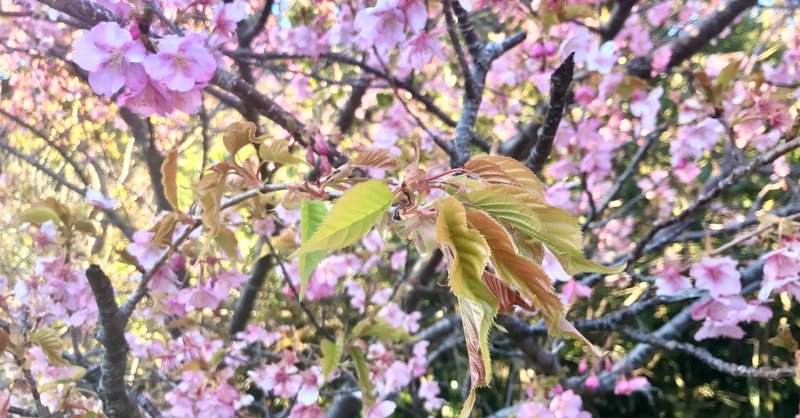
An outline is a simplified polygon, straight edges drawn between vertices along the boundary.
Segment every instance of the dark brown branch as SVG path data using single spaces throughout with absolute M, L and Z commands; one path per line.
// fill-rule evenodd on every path
M 345 388 L 335 396 L 333 403 L 326 413 L 326 418 L 349 418 L 359 416 L 359 413 L 362 407 L 361 399 L 355 395 L 355 389 L 351 390 L 352 389 Z
M 623 173 L 616 180 L 612 189 L 603 201 L 592 214 L 592 216 L 588 217 L 582 226 L 584 230 L 596 219 L 598 219 L 608 207 L 611 202 L 615 199 L 625 183 L 638 169 L 639 164 L 647 153 L 650 148 L 666 129 L 666 126 L 662 125 L 645 137 L 643 144 L 639 147 Z
M 149 123 L 125 107 L 120 107 L 120 115 L 130 128 L 131 135 L 133 136 L 135 144 L 139 147 L 142 154 L 142 158 L 146 165 L 152 186 L 156 206 L 159 211 L 170 211 L 172 208 L 167 198 L 163 187 L 161 169 L 165 157 L 160 153 L 156 147 L 153 135 L 153 130 Z
M 350 129 L 355 119 L 355 112 L 361 107 L 363 98 L 370 86 L 370 79 L 363 75 L 354 85 L 350 94 L 336 120 L 335 124 L 338 128 L 341 134 L 346 134 Z
M 734 376 L 762 379 L 780 379 L 795 377 L 795 367 L 789 367 L 780 368 L 762 367 L 754 368 L 725 361 L 715 356 L 706 349 L 691 344 L 663 338 L 625 326 L 620 329 L 621 333 L 639 342 L 646 343 L 663 349 L 680 351 L 688 354 L 698 359 L 712 368 L 718 371 Z
M 453 5 L 453 0 L 445 0 L 444 5 L 444 10 L 447 32 L 454 50 L 455 56 L 464 78 L 464 89 L 470 100 L 476 100 L 479 93 L 475 82 L 472 76 L 471 71 L 464 52 L 458 35 L 456 31 L 456 23 L 452 13 Z M 478 42 L 478 49 L 480 49 L 480 42 Z
M 40 0 L 41 3 L 72 17 L 80 21 L 87 22 L 90 26 L 94 26 L 105 21 L 113 21 L 119 23 L 123 22 L 121 18 L 98 4 L 87 0 Z
M 384 72 L 377 68 L 369 65 L 362 61 L 343 54 L 329 52 L 327 53 L 322 53 L 317 57 L 335 62 L 355 66 L 361 68 L 365 73 L 369 73 L 398 87 L 408 92 L 414 100 L 422 103 L 426 111 L 434 115 L 447 125 L 451 127 L 455 127 L 457 122 L 435 104 L 432 98 L 424 94 L 414 86 L 410 80 L 401 80 Z M 257 53 L 247 50 L 236 50 L 234 51 L 225 51 L 225 54 L 233 58 L 244 57 L 254 59 L 269 60 L 313 59 L 310 56 L 301 54 L 271 53 Z
M 744 177 L 754 172 L 763 165 L 771 163 L 783 155 L 800 147 L 800 136 L 777 146 L 769 152 L 759 155 L 751 160 L 748 164 L 735 168 L 729 175 L 724 178 L 714 187 L 706 191 L 696 198 L 695 201 L 677 215 L 668 219 L 656 221 L 651 228 L 643 238 L 639 240 L 630 255 L 625 260 L 629 262 L 637 260 L 643 253 L 646 247 L 655 237 L 658 233 L 666 228 L 684 221 L 712 201 L 730 187 Z
M 17 150 L 6 143 L 4 138 L 0 138 L 0 148 L 17 158 L 22 160 L 48 176 L 62 186 L 82 196 L 86 195 L 86 189 L 80 187 L 68 181 L 60 175 L 48 167 L 44 165 L 31 156 L 23 153 Z M 133 236 L 133 231 L 130 225 L 123 220 L 118 213 L 110 209 L 102 209 L 105 214 L 111 223 L 121 231 L 129 239 Z
M 665 71 L 678 65 L 696 53 L 722 32 L 741 14 L 747 9 L 756 5 L 758 0 L 731 0 L 718 6 L 717 10 L 708 15 L 696 25 L 690 25 L 684 31 L 671 45 L 671 56 Z M 650 59 L 646 57 L 638 57 L 628 62 L 626 69 L 629 74 L 647 79 L 652 77 L 652 65 Z
M 254 38 L 258 36 L 264 29 L 271 13 L 274 2 L 273 0 L 265 0 L 265 3 L 255 22 L 244 31 L 238 35 L 238 40 L 240 47 L 246 48 L 250 46 Z
M 632 9 L 638 0 L 617 0 L 613 6 L 609 20 L 599 28 L 601 36 L 602 42 L 613 40 L 620 31 L 624 25 L 624 23 L 630 15 Z
M 743 12 L 757 4 L 757 0 L 732 0 L 721 4 L 716 11 L 712 13 L 699 22 L 695 27 L 686 28 L 683 35 L 671 44 L 671 56 L 667 67 L 672 67 L 682 62 L 693 55 L 703 47 L 711 40 L 722 32 L 734 20 Z
M 550 80 L 550 96 L 549 103 L 544 122 L 538 132 L 538 139 L 529 156 L 525 163 L 527 167 L 537 174 L 541 172 L 551 152 L 554 139 L 561 121 L 574 72 L 574 53 L 571 53 L 557 69 L 552 74 Z
M 274 258 L 270 255 L 264 255 L 256 261 L 253 271 L 245 286 L 242 290 L 231 318 L 228 331 L 230 336 L 234 336 L 238 333 L 244 330 L 252 312 L 258 293 L 262 287 L 268 272 L 274 265 Z
M 98 265 L 91 265 L 86 271 L 86 275 L 97 303 L 99 320 L 98 339 L 105 349 L 101 364 L 101 378 L 98 387 L 98 393 L 103 403 L 103 409 L 108 418 L 137 418 L 141 416 L 138 408 L 129 396 L 126 383 L 128 345 L 124 334 L 127 323 L 127 317 L 120 311 L 115 299 L 114 290 L 109 278 Z

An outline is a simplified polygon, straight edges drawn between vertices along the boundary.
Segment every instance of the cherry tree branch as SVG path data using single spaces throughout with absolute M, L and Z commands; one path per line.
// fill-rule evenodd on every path
M 87 187 L 90 185 L 89 179 L 72 156 L 62 147 L 57 144 L 45 133 L 16 116 L 9 113 L 3 109 L 0 109 L 0 114 L 4 116 L 18 125 L 24 128 L 46 142 L 47 144 L 58 152 L 66 162 L 72 166 L 73 170 L 80 181 Z
M 154 275 L 168 259 L 172 252 L 165 249 L 161 256 L 159 257 L 151 268 L 143 273 L 139 283 L 134 291 L 120 308 L 120 310 L 126 317 L 130 317 L 136 306 L 147 293 L 147 285 Z M 286 190 L 289 186 L 285 184 L 266 184 L 259 188 L 250 190 L 242 193 L 224 202 L 220 207 L 220 211 L 233 207 L 262 193 L 268 193 L 282 190 Z M 184 243 L 193 232 L 203 224 L 201 218 L 195 218 L 193 223 L 188 226 L 172 243 L 170 249 L 177 249 Z
M 120 107 L 120 117 L 128 124 L 135 143 L 140 149 L 142 154 L 142 158 L 147 168 L 156 205 L 157 211 L 169 211 L 172 209 L 165 192 L 162 182 L 161 166 L 163 165 L 164 157 L 158 150 L 155 145 L 154 130 L 150 121 L 141 118 L 125 107 Z
M 731 0 L 720 4 L 715 11 L 707 16 L 695 26 L 689 26 L 684 30 L 684 34 L 673 42 L 671 46 L 671 56 L 667 68 L 675 66 L 692 56 L 733 22 L 741 13 L 757 4 L 757 0 Z
M 724 191 L 746 176 L 754 172 L 760 167 L 766 164 L 770 164 L 783 155 L 800 147 L 800 136 L 774 147 L 771 151 L 759 155 L 751 160 L 748 164 L 733 169 L 730 174 L 721 180 L 717 185 L 701 194 L 686 208 L 676 215 L 668 219 L 656 221 L 648 232 L 636 244 L 634 248 L 625 260 L 629 262 L 639 259 L 643 254 L 647 244 L 651 242 L 659 232 L 666 228 L 679 223 L 685 220 L 704 207 Z
M 571 53 L 553 73 L 550 78 L 550 98 L 544 122 L 538 131 L 538 139 L 526 161 L 525 165 L 535 173 L 540 173 L 544 166 L 552 150 L 553 142 L 562 118 L 574 72 L 574 53 Z
M 263 256 L 257 260 L 250 278 L 246 283 L 243 289 L 232 314 L 228 330 L 229 335 L 234 336 L 238 333 L 244 330 L 252 312 L 258 293 L 261 289 L 265 281 L 268 272 L 275 264 L 273 256 L 269 254 Z
M 87 190 L 76 185 L 70 182 L 60 175 L 31 156 L 23 153 L 17 150 L 6 143 L 5 138 L 0 138 L 0 149 L 4 150 L 9 154 L 27 163 L 51 178 L 62 186 L 84 197 Z M 123 220 L 117 212 L 111 209 L 102 208 L 102 211 L 108 218 L 112 225 L 118 228 L 129 240 L 133 234 L 132 228 L 128 223 Z
M 127 356 L 129 349 L 124 333 L 128 320 L 126 315 L 119 308 L 115 300 L 114 290 L 108 277 L 99 266 L 93 264 L 85 271 L 98 307 L 99 322 L 98 339 L 105 349 L 101 364 L 102 375 L 97 389 L 103 403 L 103 409 L 108 418 L 136 418 L 141 417 L 138 407 L 129 397 L 125 381 L 125 376 L 127 372 Z
M 762 367 L 754 368 L 725 361 L 715 356 L 706 349 L 687 343 L 672 340 L 659 337 L 627 326 L 623 326 L 618 330 L 623 334 L 639 342 L 648 344 L 659 348 L 676 351 L 680 351 L 688 354 L 698 359 L 712 368 L 718 371 L 734 376 L 762 379 L 775 379 L 790 378 L 795 376 L 795 367 L 772 368 L 770 367 Z
M 345 134 L 349 132 L 355 120 L 355 114 L 362 104 L 362 100 L 370 87 L 371 81 L 369 77 L 363 75 L 353 86 L 351 92 L 342 109 L 337 117 L 335 124 L 341 134 Z
M 274 2 L 274 0 L 265 0 L 264 5 L 256 20 L 244 31 L 238 36 L 239 45 L 242 46 L 249 47 L 252 42 L 264 29 L 271 13 Z
M 705 46 L 708 42 L 721 33 L 740 15 L 746 10 L 756 5 L 758 0 L 730 0 L 718 5 L 716 10 L 708 15 L 695 25 L 688 25 L 679 37 L 670 45 L 671 57 L 665 69 L 666 70 L 678 65 L 693 55 Z M 646 79 L 652 77 L 652 65 L 650 59 L 645 57 L 640 57 L 630 61 L 627 67 L 627 73 Z
M 623 186 L 634 173 L 638 172 L 638 168 L 640 163 L 646 155 L 649 149 L 666 129 L 666 124 L 662 124 L 644 138 L 644 142 L 638 147 L 636 152 L 628 164 L 625 170 L 616 180 L 613 187 L 602 202 L 592 214 L 586 220 L 582 226 L 584 231 L 594 220 L 599 218 L 613 200 L 617 197 Z
M 613 40 L 623 27 L 625 22 L 630 15 L 632 9 L 639 0 L 617 0 L 613 6 L 609 20 L 600 27 L 599 31 L 601 35 L 602 42 Z

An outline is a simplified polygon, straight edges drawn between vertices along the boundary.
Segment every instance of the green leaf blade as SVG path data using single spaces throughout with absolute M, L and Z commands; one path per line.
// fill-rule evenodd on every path
M 290 256 L 294 257 L 315 252 L 337 250 L 352 245 L 368 233 L 371 228 L 386 211 L 393 200 L 393 194 L 387 185 L 381 180 L 369 180 L 353 187 L 342 195 L 336 202 L 328 215 L 310 239 Z
M 303 199 L 300 210 L 301 212 L 301 220 L 300 225 L 301 231 L 301 241 L 304 245 L 312 237 L 324 220 L 328 212 L 324 202 L 320 201 L 310 201 L 307 199 Z M 315 269 L 325 257 L 325 251 L 302 254 L 299 258 L 299 268 L 301 276 L 299 297 L 302 301 L 307 288 L 309 279 Z

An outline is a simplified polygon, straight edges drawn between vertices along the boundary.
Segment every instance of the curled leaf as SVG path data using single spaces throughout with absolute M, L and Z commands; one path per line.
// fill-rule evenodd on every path
M 259 145 L 259 156 L 265 161 L 278 163 L 286 165 L 301 164 L 305 162 L 305 160 L 294 155 L 289 150 L 288 142 L 276 140 L 269 143 L 264 142 Z
M 238 152 L 240 150 L 254 141 L 257 128 L 254 123 L 247 121 L 249 122 L 238 122 L 234 123 L 228 127 L 228 131 L 223 138 L 223 143 L 226 149 L 231 155 L 235 156 Z
M 474 405 L 476 387 L 488 385 L 491 379 L 491 360 L 488 345 L 488 337 L 498 310 L 498 300 L 483 280 L 483 272 L 489 260 L 490 251 L 487 243 L 480 233 L 468 226 L 464 206 L 455 197 L 449 197 L 440 204 L 436 228 L 436 238 L 448 262 L 449 286 L 458 299 L 470 364 L 471 386 L 470 394 L 461 411 L 462 418 L 468 416 Z
M 40 327 L 31 336 L 31 341 L 42 349 L 43 352 L 54 365 L 65 365 L 66 361 L 61 356 L 63 349 L 59 335 L 52 328 Z
M 177 175 L 178 167 L 178 152 L 174 150 L 167 153 L 161 167 L 162 185 L 167 199 L 175 210 L 179 210 L 178 203 Z
M 352 159 L 350 163 L 352 167 L 369 168 L 373 168 L 387 170 L 391 171 L 397 169 L 397 163 L 393 156 L 388 151 L 381 149 L 376 149 L 372 150 L 368 150 L 361 153 L 359 155 Z
M 535 198 L 544 201 L 544 188 L 539 178 L 521 162 L 511 158 L 503 156 L 491 155 L 481 155 L 470 160 L 464 167 L 467 168 L 471 166 L 479 169 L 480 176 L 491 183 L 506 184 L 509 177 L 523 190 Z M 497 174 L 493 166 L 499 167 L 508 177 Z
M 625 269 L 625 264 L 615 267 L 606 267 L 589 260 L 582 253 L 582 233 L 576 219 L 564 210 L 545 204 L 518 187 L 503 185 L 490 185 L 467 194 L 467 199 L 475 206 L 491 215 L 496 219 L 516 229 L 548 247 L 555 255 L 567 273 L 592 272 L 610 274 L 618 273 Z

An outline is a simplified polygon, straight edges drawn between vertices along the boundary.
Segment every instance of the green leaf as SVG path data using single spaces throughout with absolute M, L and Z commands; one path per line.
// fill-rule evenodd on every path
M 513 227 L 549 248 L 557 258 L 568 274 L 575 274 L 581 272 L 592 272 L 608 274 L 618 273 L 625 269 L 625 265 L 608 268 L 585 258 L 582 251 L 582 233 L 576 219 L 564 210 L 545 204 L 518 187 L 503 185 L 491 185 L 467 194 L 467 198 L 473 205 L 490 214 L 500 221 Z
M 502 280 L 517 290 L 528 299 L 542 313 L 551 334 L 562 336 L 566 335 L 573 336 L 585 343 L 597 356 L 603 354 L 593 345 L 564 318 L 563 306 L 561 300 L 555 292 L 552 281 L 542 268 L 530 259 L 521 256 L 513 240 L 507 230 L 500 224 L 483 211 L 471 210 L 467 213 L 467 218 L 471 226 L 475 227 L 486 240 L 490 248 L 492 265 Z
M 461 411 L 461 417 L 467 417 L 474 406 L 476 387 L 490 384 L 492 375 L 491 370 L 491 361 L 488 344 L 488 337 L 498 310 L 498 301 L 494 295 L 483 280 L 483 273 L 489 260 L 490 250 L 486 241 L 480 233 L 468 226 L 464 207 L 455 197 L 448 197 L 439 207 L 436 238 L 448 262 L 449 286 L 458 299 L 470 365 L 471 385 L 470 394 Z
M 369 375 L 369 370 L 366 359 L 363 353 L 359 348 L 354 346 L 350 349 L 352 358 L 355 365 L 357 378 L 362 394 L 365 406 L 365 409 L 372 405 L 375 401 L 372 382 Z
M 288 144 L 284 141 L 277 140 L 270 143 L 261 143 L 259 147 L 259 156 L 265 161 L 280 163 L 284 165 L 301 164 L 307 162 L 303 159 L 294 155 L 290 152 Z
M 254 141 L 257 129 L 256 125 L 251 122 L 237 122 L 230 125 L 227 132 L 223 138 L 223 143 L 227 151 L 234 157 L 238 152 L 240 150 Z
M 41 224 L 48 221 L 52 221 L 57 224 L 61 223 L 59 215 L 52 209 L 45 207 L 37 207 L 35 208 L 31 208 L 26 210 L 20 215 L 19 220 L 20 223 L 25 222 Z
M 373 322 L 364 329 L 363 336 L 368 336 L 375 337 L 382 341 L 395 342 L 407 342 L 415 340 L 412 336 L 401 327 L 395 327 L 390 324 L 384 318 L 375 318 Z
M 353 244 L 363 237 L 386 211 L 393 200 L 393 194 L 387 185 L 381 180 L 369 180 L 353 187 L 344 193 L 336 202 L 328 215 L 309 241 L 305 243 L 289 257 L 294 257 L 315 252 L 337 250 Z
M 343 334 L 339 334 L 335 343 L 327 339 L 323 339 L 321 343 L 322 359 L 321 358 L 322 373 L 324 378 L 327 378 L 339 364 L 343 350 L 344 342 L 344 338 Z
M 738 59 L 734 59 L 729 63 L 721 70 L 717 76 L 716 81 L 719 86 L 723 86 L 725 89 L 732 79 L 733 80 L 737 73 L 742 60 Z
M 317 230 L 322 223 L 327 214 L 327 209 L 323 201 L 310 201 L 304 198 L 302 201 L 300 209 L 301 217 L 300 225 L 301 231 L 301 241 L 304 245 Z M 318 265 L 326 255 L 324 251 L 302 254 L 299 259 L 299 268 L 301 276 L 299 296 L 301 301 L 303 300 L 310 276 Z
M 42 349 L 43 352 L 54 365 L 65 365 L 66 361 L 61 356 L 63 349 L 60 338 L 56 332 L 56 331 L 50 328 L 42 327 L 34 332 L 31 336 L 31 341 Z
M 97 232 L 95 228 L 93 223 L 87 220 L 77 220 L 74 224 L 74 229 L 77 231 L 82 232 L 86 234 L 91 236 L 95 236 Z

